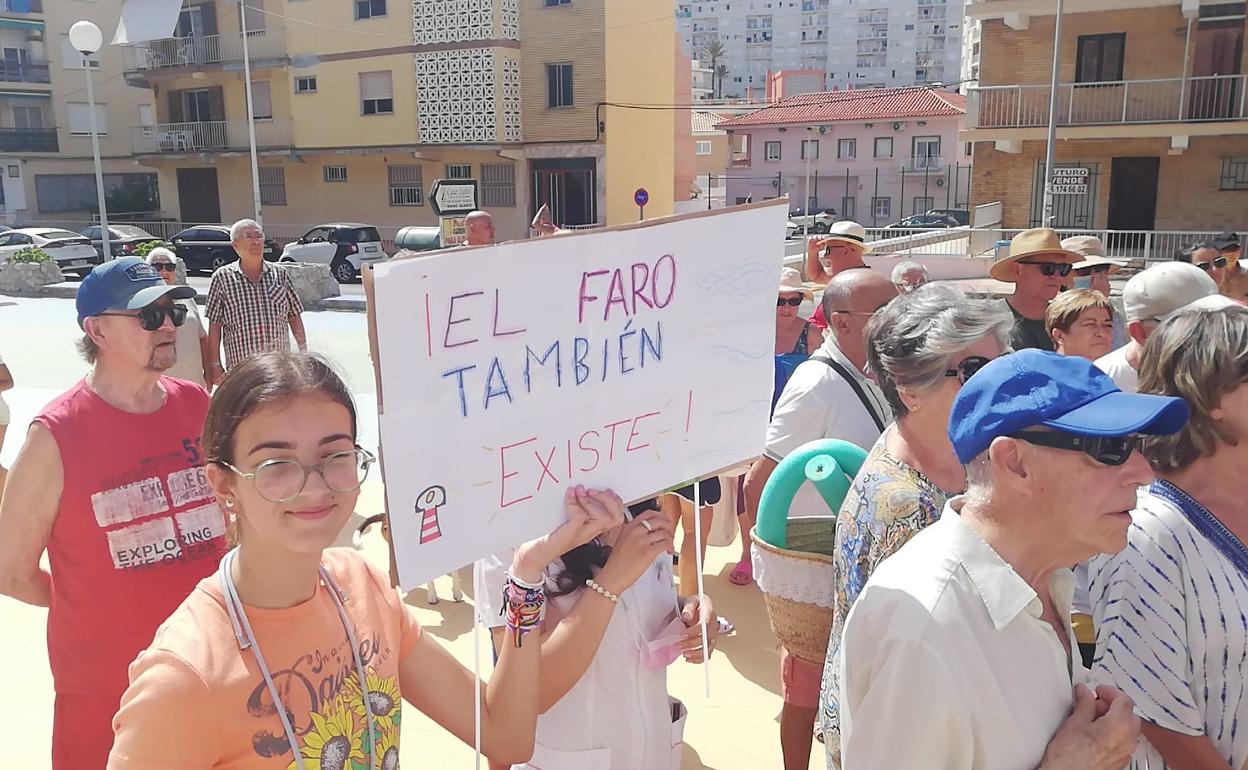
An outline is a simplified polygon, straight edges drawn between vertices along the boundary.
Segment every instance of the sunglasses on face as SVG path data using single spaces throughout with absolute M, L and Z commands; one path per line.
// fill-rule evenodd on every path
M 1021 431 L 1012 435 L 1012 437 L 1034 445 L 1071 451 L 1082 451 L 1098 463 L 1109 466 L 1122 466 L 1138 447 L 1140 439 L 1137 435 L 1114 437 L 1089 437 L 1059 432 L 1037 431 Z
M 163 324 L 166 317 L 170 319 L 175 327 L 180 327 L 185 321 L 188 313 L 187 308 L 176 304 L 168 305 L 150 305 L 141 309 L 138 313 L 103 313 L 99 315 L 127 317 L 138 319 L 142 329 L 149 332 L 158 330 Z
M 961 360 L 955 367 L 945 371 L 945 377 L 957 377 L 960 384 L 964 384 L 977 372 L 990 362 L 990 358 L 982 356 L 971 356 Z
M 1211 271 L 1213 269 L 1221 269 L 1226 267 L 1228 263 L 1227 257 L 1220 257 L 1211 261 L 1195 263 L 1197 267 L 1207 272 Z
M 793 307 L 797 307 L 801 305 L 803 301 L 803 297 L 797 297 L 785 298 L 781 297 L 777 299 L 777 307 L 781 307 L 787 305 Z
M 1075 271 L 1077 276 L 1086 277 L 1095 274 L 1104 274 L 1109 272 L 1111 265 L 1096 265 L 1088 268 L 1081 268 Z
M 172 272 L 176 269 L 174 264 L 170 262 L 154 262 L 150 263 L 151 267 L 160 272 Z
M 1062 277 L 1068 276 L 1073 269 L 1073 265 L 1065 263 L 1020 260 L 1018 264 L 1032 265 L 1037 267 L 1042 275 L 1046 277 L 1050 277 L 1056 274 Z

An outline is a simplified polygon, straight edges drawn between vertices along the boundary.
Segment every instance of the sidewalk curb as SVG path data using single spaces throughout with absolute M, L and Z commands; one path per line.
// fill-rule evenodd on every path
M 304 309 L 312 311 L 366 312 L 367 308 L 366 298 L 361 296 L 340 296 L 329 298 L 313 303 Z M 62 282 L 46 286 L 34 297 L 39 297 L 75 299 L 79 284 L 75 282 Z M 202 305 L 206 303 L 207 296 L 205 292 L 197 290 L 196 300 L 197 304 Z M 1 294 L 0 296 L 10 296 Z

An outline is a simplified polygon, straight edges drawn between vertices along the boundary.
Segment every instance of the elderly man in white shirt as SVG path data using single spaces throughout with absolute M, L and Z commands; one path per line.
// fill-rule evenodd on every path
M 1129 698 L 1109 685 L 1089 691 L 1069 620 L 1074 577 L 1068 567 L 1101 552 L 1123 549 L 1137 488 L 1153 478 L 1147 462 L 1136 450 L 1139 434 L 1171 434 L 1187 422 L 1188 408 L 1182 399 L 1120 392 L 1108 376 L 1083 359 L 1026 349 L 989 363 L 966 382 L 953 404 L 949 434 L 958 459 L 967 466 L 968 493 L 949 502 L 941 518 L 877 567 L 849 614 L 843 634 L 840 682 L 842 768 L 849 770 L 916 768 L 935 770 L 1122 770 L 1136 746 L 1141 726 Z

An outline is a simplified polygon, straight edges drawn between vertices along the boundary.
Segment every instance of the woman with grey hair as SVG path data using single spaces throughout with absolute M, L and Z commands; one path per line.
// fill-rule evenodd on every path
M 1001 302 L 972 298 L 949 285 L 929 284 L 899 296 L 875 314 L 865 329 L 868 366 L 897 419 L 884 431 L 855 478 L 838 515 L 833 560 L 834 583 L 833 623 L 825 665 L 821 698 L 821 722 L 829 767 L 840 767 L 839 688 L 837 678 L 842 630 L 851 606 L 877 565 L 921 530 L 937 520 L 947 498 L 965 489 L 965 476 L 948 437 L 948 423 L 953 402 L 962 384 L 982 366 L 1007 351 L 1014 319 Z
M 1168 319 L 1149 339 L 1141 359 L 1139 391 L 1185 398 L 1192 414 L 1186 428 L 1172 435 L 1142 437 L 1141 448 L 1158 478 L 1140 490 L 1124 550 L 1114 555 L 1094 557 L 1090 570 L 1097 644 L 1093 678 L 1116 686 L 1134 701 L 1144 737 L 1132 760 L 1134 769 L 1199 768 L 1238 770 L 1248 766 L 1248 547 L 1248 502 L 1242 483 L 1248 472 L 1248 309 L 1215 294 Z
M 207 334 L 195 299 L 174 300 L 187 309 L 186 321 L 177 328 L 175 341 L 176 359 L 175 365 L 164 373 L 168 376 L 190 381 L 205 387 L 209 371 L 211 356 Z M 170 249 L 157 246 L 149 251 L 146 260 L 168 285 L 177 283 L 177 265 L 178 259 Z

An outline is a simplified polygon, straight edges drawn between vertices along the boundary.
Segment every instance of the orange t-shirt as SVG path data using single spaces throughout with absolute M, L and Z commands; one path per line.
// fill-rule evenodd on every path
M 295 767 L 285 733 L 252 651 L 240 650 L 229 619 L 218 576 L 204 579 L 156 633 L 153 642 L 129 667 L 129 685 L 114 721 L 115 740 L 108 764 L 108 770 L 275 770 Z M 338 612 L 328 588 L 321 584 L 313 598 L 296 606 L 278 610 L 246 607 L 247 618 L 297 734 L 306 767 L 367 767 L 366 720 L 354 659 Z M 351 549 L 327 549 L 322 563 L 347 597 L 344 603 L 358 641 L 377 732 L 377 767 L 397 768 L 401 706 L 398 664 L 415 646 L 420 630 L 417 621 L 382 574 Z

